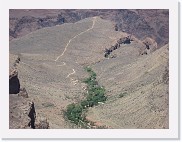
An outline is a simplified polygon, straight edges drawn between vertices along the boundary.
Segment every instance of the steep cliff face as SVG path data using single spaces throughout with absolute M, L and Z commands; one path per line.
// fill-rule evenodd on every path
M 34 118 L 32 112 L 36 112 L 36 107 L 34 107 L 34 104 L 31 99 L 33 98 L 30 95 L 30 99 L 26 89 L 20 85 L 21 80 L 19 79 L 18 74 L 20 59 L 20 57 L 16 55 L 10 54 L 9 67 L 10 67 L 9 72 L 9 121 L 9 128 L 12 129 L 29 129 L 33 128 L 40 129 L 47 129 L 49 128 L 49 124 L 47 119 L 46 118 L 43 120 L 39 119 L 40 115 L 38 115 L 38 119 Z M 33 108 L 32 106 L 33 103 Z

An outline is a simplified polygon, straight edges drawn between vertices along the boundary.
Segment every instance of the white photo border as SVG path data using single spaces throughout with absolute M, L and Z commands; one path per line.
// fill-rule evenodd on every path
M 1 19 L 0 26 L 0 60 L 1 68 L 0 72 L 1 84 L 1 95 L 0 104 L 3 109 L 3 114 L 1 114 L 1 124 L 2 138 L 6 139 L 17 138 L 40 138 L 47 139 L 45 138 L 59 139 L 78 139 L 82 138 L 87 139 L 179 139 L 179 104 L 178 75 L 178 55 L 179 57 L 178 50 L 178 1 L 174 0 L 135 0 L 105 0 L 107 1 L 99 0 L 92 0 L 88 1 L 84 0 L 52 0 L 48 1 L 42 0 L 8 0 L 1 3 L 0 10 L 0 15 Z M 9 84 L 8 80 L 9 72 L 9 9 L 169 9 L 169 78 L 169 119 L 169 129 L 93 129 L 43 129 L 45 130 L 37 129 L 9 129 Z

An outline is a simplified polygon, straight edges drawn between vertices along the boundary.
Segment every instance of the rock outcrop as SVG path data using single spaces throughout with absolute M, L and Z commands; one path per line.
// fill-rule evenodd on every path
M 36 107 L 34 106 L 34 102 L 29 100 L 22 97 L 20 97 L 16 95 L 10 97 L 10 113 L 9 117 L 10 123 L 10 128 L 15 129 L 48 129 L 49 127 L 49 123 L 47 119 L 48 118 L 43 117 L 39 114 L 36 115 Z
M 18 129 L 47 129 L 49 128 L 49 124 L 46 118 L 44 119 L 40 119 L 36 120 L 36 112 L 35 108 L 34 103 L 32 100 L 30 101 L 27 90 L 23 87 L 20 88 L 20 81 L 18 77 L 18 72 L 20 60 L 20 57 L 12 54 L 10 54 L 10 58 L 9 81 L 9 121 L 9 128 Z
M 118 40 L 117 41 L 117 42 L 108 49 L 106 48 L 104 52 L 104 57 L 108 58 L 107 57 L 115 50 L 118 49 L 121 45 L 122 44 L 130 44 L 131 42 L 132 41 L 133 41 L 132 37 L 130 34 L 129 36 L 121 38 Z M 111 58 L 115 58 L 117 56 L 113 56 L 113 54 Z

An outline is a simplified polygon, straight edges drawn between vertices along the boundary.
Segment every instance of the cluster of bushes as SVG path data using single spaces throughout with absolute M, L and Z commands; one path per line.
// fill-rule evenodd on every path
M 69 105 L 68 104 L 67 109 L 65 113 L 68 119 L 72 121 L 73 123 L 77 124 L 81 121 L 84 121 L 85 118 L 82 116 L 83 107 L 79 104 L 73 104 L 73 103 Z
M 87 106 L 91 107 L 98 104 L 98 102 L 105 102 L 107 98 L 106 97 L 105 95 L 104 97 L 105 92 L 105 88 L 97 84 L 99 83 L 96 80 L 96 73 L 94 71 L 93 72 L 91 68 L 87 67 L 86 70 L 90 75 L 88 79 L 87 77 L 84 81 L 87 85 L 88 94 L 87 95 L 86 102 L 85 100 L 83 104 L 87 104 Z
M 98 105 L 99 102 L 105 102 L 107 98 L 104 96 L 105 92 L 105 88 L 101 86 L 99 86 L 97 81 L 96 80 L 96 74 L 91 68 L 87 67 L 85 69 L 89 74 L 90 76 L 83 81 L 83 82 L 87 84 L 87 88 L 88 92 L 86 98 L 86 100 L 84 100 L 77 104 L 74 104 L 74 103 L 67 106 L 67 109 L 65 113 L 68 119 L 75 123 L 75 124 L 79 124 L 81 122 L 86 122 L 85 117 L 83 113 L 84 110 L 89 107 L 94 107 L 92 106 Z

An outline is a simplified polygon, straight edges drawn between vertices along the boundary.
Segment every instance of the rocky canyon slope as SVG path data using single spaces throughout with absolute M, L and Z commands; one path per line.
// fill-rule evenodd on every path
M 150 37 L 154 39 L 160 47 L 168 43 L 169 35 L 169 11 L 164 9 L 159 10 L 155 9 L 140 9 L 136 10 L 128 9 L 86 9 L 78 10 L 80 9 L 54 10 L 43 9 L 39 10 L 37 9 L 21 10 L 17 10 L 19 9 L 13 10 L 13 8 L 10 12 L 10 27 L 9 31 L 10 35 L 10 39 L 11 39 L 23 36 L 33 31 L 46 27 L 51 27 L 56 25 L 60 25 L 66 23 L 73 23 L 86 18 L 95 16 L 99 16 L 107 20 L 113 21 L 115 26 L 115 30 L 126 32 L 133 35 L 142 40 L 147 37 Z
M 49 128 L 53 129 L 72 128 L 79 128 L 67 120 L 63 114 L 68 104 L 79 102 L 85 98 L 86 88 L 86 84 L 82 82 L 89 74 L 83 69 L 89 65 L 97 75 L 97 81 L 106 88 L 106 94 L 107 98 L 106 102 L 97 106 L 88 109 L 86 118 L 99 126 L 106 126 L 109 128 L 158 128 L 160 129 L 169 127 L 168 121 L 168 100 L 169 96 L 168 91 L 169 86 L 168 81 L 168 61 L 169 57 L 168 34 L 168 11 L 164 10 L 150 10 L 146 13 L 141 10 L 88 10 L 84 12 L 81 10 L 49 10 L 38 13 L 35 10 L 31 11 L 21 10 L 21 13 L 17 10 L 10 10 L 10 69 L 12 65 L 11 73 L 14 68 L 14 62 L 18 60 L 16 67 L 18 74 L 17 78 L 21 86 L 25 88 L 28 94 L 28 98 L 20 96 L 18 97 L 16 93 L 10 94 L 10 114 L 19 113 L 19 117 L 13 118 L 10 117 L 10 128 L 21 128 L 21 119 L 24 119 L 22 104 L 26 104 L 28 100 L 34 101 L 37 115 L 46 119 L 49 123 Z M 104 57 L 106 49 L 109 50 L 109 57 Z M 122 40 L 121 44 L 115 46 Z M 160 22 L 160 27 L 156 22 Z M 63 13 L 58 16 L 59 12 Z M 116 30 L 116 24 L 118 29 Z

